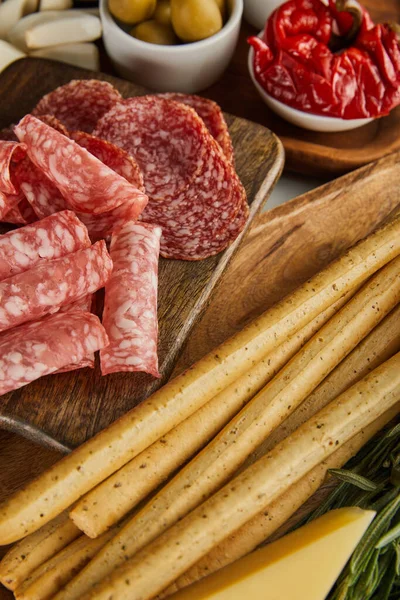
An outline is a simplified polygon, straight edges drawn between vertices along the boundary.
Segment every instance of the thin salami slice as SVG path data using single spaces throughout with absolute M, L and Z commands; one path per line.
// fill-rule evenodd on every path
M 134 198 L 137 203 L 138 215 L 143 210 L 148 200 L 145 194 L 130 184 L 123 178 L 102 163 L 85 149 L 31 115 L 26 115 L 15 128 L 17 136 L 26 144 L 29 158 L 52 182 L 58 189 L 67 201 L 70 207 L 76 211 L 95 214 L 107 212 Z
M 61 306 L 59 313 L 67 313 L 67 314 L 79 311 L 92 313 L 93 295 L 89 295 L 84 297 L 69 305 Z M 94 352 L 92 352 L 82 358 L 77 362 L 73 362 L 63 367 L 55 372 L 55 374 L 73 371 L 83 368 L 94 368 L 95 364 L 95 357 Z
M 92 246 L 56 260 L 43 262 L 28 270 L 0 282 L 0 332 L 28 321 L 35 320 L 50 313 L 57 312 L 61 306 L 71 303 L 86 295 L 93 293 L 105 285 L 112 271 L 112 262 L 106 248 L 106 244 L 103 240 Z
M 26 153 L 26 146 L 17 142 L 7 141 L 0 141 L 0 191 L 7 194 L 17 194 L 19 190 L 12 179 L 12 169 L 11 167 L 13 162 L 17 162 L 23 158 Z
M 23 227 L 0 236 L 0 281 L 21 273 L 43 262 L 56 259 L 89 247 L 90 242 L 86 228 L 72 211 L 63 211 L 30 225 Z
M 157 304 L 158 265 L 161 228 L 137 223 L 129 223 L 112 238 L 110 251 L 114 265 L 113 273 L 106 287 L 103 323 L 110 339 L 110 344 L 100 353 L 102 375 L 123 371 L 138 371 L 147 372 L 158 378 L 157 340 L 158 336 Z
M 26 225 L 35 222 L 37 219 L 37 217 L 28 201 L 27 201 L 25 197 L 20 201 L 20 203 L 10 210 L 7 213 L 3 219 L 3 222 L 18 225 Z
M 71 132 L 70 137 L 82 147 L 84 148 L 104 164 L 124 178 L 138 189 L 143 192 L 145 191 L 144 184 L 143 175 L 137 163 L 131 155 L 121 148 L 107 141 L 81 131 Z
M 187 188 L 203 167 L 207 146 L 205 142 L 209 134 L 203 122 L 194 110 L 180 103 L 155 96 L 144 96 L 127 99 L 117 104 L 105 115 L 99 121 L 94 132 L 95 136 L 105 139 L 122 148 L 134 157 L 143 173 L 146 192 L 151 199 L 157 201 L 173 198 Z
M 44 319 L 22 325 L 0 335 L 0 396 L 28 384 L 42 376 L 50 374 L 66 366 L 71 360 L 77 363 L 86 356 L 106 346 L 108 342 L 106 333 L 98 318 L 92 314 L 79 311 L 66 314 L 57 314 L 49 316 Z
M 48 114 L 42 114 L 37 116 L 37 118 L 46 124 L 53 128 L 67 137 L 69 137 L 69 133 L 67 129 L 57 118 L 52 115 Z
M 203 170 L 195 179 L 190 187 L 173 200 L 162 203 L 150 202 L 140 218 L 145 222 L 157 224 L 163 228 L 163 235 L 161 246 L 163 256 L 173 257 L 190 260 L 197 260 L 216 254 L 229 244 L 232 240 L 226 236 L 226 232 L 238 213 L 246 199 L 245 191 L 238 178 L 231 163 L 225 157 L 215 141 L 209 137 L 209 148 L 208 157 Z
M 222 111 L 218 104 L 212 100 L 194 95 L 189 95 L 178 93 L 165 93 L 158 96 L 183 103 L 193 108 L 204 122 L 208 130 L 220 145 L 226 157 L 233 163 L 234 161 L 234 152 L 232 143 L 227 124 Z
M 69 207 L 68 203 L 53 182 L 32 162 L 27 155 L 23 160 L 18 163 L 14 168 L 14 177 L 24 195 L 39 219 L 43 219 L 59 211 L 67 210 Z
M 46 114 L 53 115 L 69 130 L 81 130 L 90 133 L 94 128 L 98 120 L 106 113 L 110 110 L 113 105 L 122 100 L 120 93 L 108 82 L 96 80 L 72 80 L 71 82 L 56 89 L 43 97 L 34 109 L 32 114 L 37 115 L 41 115 Z
M 166 234 L 162 236 L 160 253 L 164 258 L 186 260 L 193 261 L 202 260 L 219 253 L 228 247 L 238 237 L 245 227 L 249 214 L 249 207 L 245 196 L 242 200 L 242 207 L 232 222 L 226 227 L 224 231 L 219 233 L 218 237 L 209 236 L 206 232 L 195 237 L 194 242 L 187 237 L 180 241 L 175 234 Z
M 83 132 L 72 132 L 71 136 L 76 142 L 87 150 L 107 166 L 123 177 L 130 183 L 139 189 L 144 192 L 143 176 L 139 167 L 135 160 L 124 150 L 106 141 Z M 135 221 L 139 216 L 138 206 L 134 198 L 126 202 L 114 209 L 106 213 L 99 215 L 91 215 L 83 213 L 78 213 L 79 217 L 88 229 L 92 241 L 96 241 L 103 238 L 109 237 L 113 232 L 119 230 L 127 221 Z

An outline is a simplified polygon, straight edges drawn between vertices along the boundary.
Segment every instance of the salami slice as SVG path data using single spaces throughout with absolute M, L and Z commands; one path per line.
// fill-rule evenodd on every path
M 7 194 L 0 191 L 0 221 L 4 221 L 7 214 L 19 204 L 24 198 L 24 194 L 21 191 L 17 194 Z
M 158 96 L 161 97 L 183 103 L 193 108 L 204 122 L 209 131 L 221 147 L 226 157 L 233 163 L 234 161 L 234 152 L 232 143 L 227 124 L 222 111 L 217 103 L 211 100 L 194 95 L 189 95 L 178 93 L 165 93 Z
M 59 313 L 73 313 L 79 311 L 92 313 L 93 295 L 89 295 L 82 298 L 71 304 L 61 307 Z M 95 356 L 93 351 L 77 362 L 73 362 L 63 367 L 55 372 L 55 374 L 73 371 L 83 368 L 94 368 L 95 364 Z
M 143 371 L 159 377 L 158 367 L 157 346 L 158 331 L 157 306 L 158 264 L 161 228 L 137 223 L 129 223 L 112 238 L 110 251 L 114 265 L 113 273 L 106 287 L 103 323 L 110 339 L 110 344 L 100 353 L 102 375 L 123 371 Z
M 17 194 L 19 191 L 12 179 L 12 171 L 11 166 L 13 161 L 17 162 L 23 158 L 26 153 L 26 146 L 17 142 L 7 141 L 0 141 L 0 191 L 7 194 Z
M 123 149 L 107 141 L 81 131 L 71 132 L 70 137 L 82 147 L 84 148 L 104 164 L 124 178 L 138 189 L 143 192 L 145 191 L 144 184 L 143 175 L 136 161 Z
M 67 137 L 69 137 L 69 133 L 67 129 L 57 118 L 52 115 L 48 114 L 42 114 L 36 117 L 44 123 L 48 125 Z
M 58 259 L 51 261 L 39 263 L 33 268 L 6 279 L 0 282 L 0 332 L 28 321 L 35 320 L 50 313 L 58 311 L 61 306 L 74 302 L 80 298 L 94 292 L 104 286 L 108 279 L 112 270 L 112 262 L 106 248 L 106 244 L 103 240 L 90 247 Z
M 56 186 L 67 201 L 70 207 L 79 212 L 99 214 L 113 209 L 127 201 L 136 200 L 139 215 L 147 203 L 146 195 L 102 163 L 85 149 L 31 115 L 26 115 L 16 127 L 16 133 L 20 140 L 26 143 L 28 155 L 32 161 L 52 182 Z
M 180 241 L 176 235 L 167 233 L 162 236 L 160 253 L 164 258 L 186 260 L 193 261 L 202 260 L 219 253 L 228 247 L 238 237 L 245 227 L 249 214 L 249 207 L 246 199 L 244 196 L 240 210 L 234 219 L 217 237 L 213 237 L 206 234 L 199 235 L 192 241 L 187 238 Z
M 246 199 L 245 191 L 234 170 L 232 164 L 228 161 L 215 141 L 210 136 L 208 142 L 209 148 L 208 157 L 203 170 L 195 179 L 190 187 L 171 201 L 162 203 L 150 202 L 140 218 L 145 222 L 161 225 L 163 229 L 163 235 L 161 245 L 162 256 L 191 260 L 199 260 L 218 253 L 232 241 L 231 236 L 226 233 L 231 225 Z
M 0 236 L 0 281 L 21 273 L 43 262 L 56 259 L 89 247 L 90 242 L 86 228 L 72 211 L 63 211 L 35 223 L 4 234 Z
M 71 82 L 56 89 L 43 97 L 34 109 L 32 114 L 37 115 L 41 115 L 46 114 L 53 115 L 69 130 L 81 130 L 90 133 L 94 128 L 98 120 L 106 113 L 110 110 L 113 105 L 122 100 L 120 93 L 108 82 L 96 80 L 72 80 Z
M 92 314 L 79 311 L 66 314 L 57 314 L 49 316 L 44 319 L 22 325 L 0 335 L 0 395 L 19 388 L 45 375 L 53 373 L 65 366 L 72 360 L 77 363 L 86 356 L 106 346 L 108 342 L 106 333 L 98 318 Z
M 27 155 L 23 160 L 18 163 L 14 168 L 14 177 L 24 195 L 39 219 L 43 219 L 59 211 L 67 210 L 69 206 L 66 200 L 51 180 L 32 162 Z
M 7 212 L 7 213 L 3 219 L 4 222 L 17 225 L 26 225 L 35 222 L 37 219 L 37 217 L 28 201 L 27 201 L 25 197 L 20 201 L 20 203 Z
M 94 135 L 107 140 L 127 151 L 137 162 L 143 174 L 146 193 L 153 200 L 159 201 L 173 198 L 187 188 L 202 168 L 207 150 L 205 142 L 209 134 L 203 122 L 193 109 L 180 103 L 155 96 L 144 96 L 127 99 L 114 106 L 97 124 Z

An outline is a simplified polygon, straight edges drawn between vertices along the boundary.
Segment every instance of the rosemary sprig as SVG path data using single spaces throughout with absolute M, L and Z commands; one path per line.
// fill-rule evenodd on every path
M 342 469 L 333 469 L 329 472 L 341 482 L 318 508 L 306 520 L 310 521 L 332 509 L 348 506 L 358 506 L 362 508 L 375 510 L 377 515 L 366 532 L 330 594 L 327 600 L 400 600 L 400 595 L 400 422 L 373 439 Z

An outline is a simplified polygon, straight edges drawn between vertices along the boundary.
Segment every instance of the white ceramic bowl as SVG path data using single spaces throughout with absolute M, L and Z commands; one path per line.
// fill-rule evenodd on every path
M 316 115 L 295 109 L 277 100 L 269 95 L 258 82 L 255 76 L 253 67 L 254 51 L 252 46 L 249 51 L 248 62 L 248 69 L 253 82 L 258 92 L 266 105 L 278 115 L 287 121 L 297 126 L 310 130 L 320 132 L 338 132 L 352 130 L 367 124 L 374 118 L 348 119 L 350 120 L 333 117 Z
M 277 7 L 284 3 L 286 0 L 244 0 L 244 17 L 247 22 L 258 29 L 258 30 L 264 27 L 267 19 Z
M 141 41 L 129 35 L 115 22 L 108 9 L 108 0 L 100 0 L 100 12 L 103 29 L 103 38 L 106 50 L 119 74 L 125 78 L 157 91 L 174 91 L 186 93 L 196 93 L 208 87 L 217 81 L 230 62 L 237 43 L 243 9 L 243 0 L 228 0 L 231 9 L 229 18 L 221 31 L 207 39 L 197 42 L 173 46 L 162 46 Z

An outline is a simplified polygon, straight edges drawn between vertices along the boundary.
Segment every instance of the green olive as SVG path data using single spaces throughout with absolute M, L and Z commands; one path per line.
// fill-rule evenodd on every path
M 156 7 L 156 0 L 108 0 L 109 9 L 112 15 L 123 23 L 134 25 L 133 24 L 139 23 L 152 17 Z
M 161 24 L 153 19 L 139 24 L 129 32 L 132 36 L 140 40 L 150 43 L 162 45 L 173 45 L 179 43 L 179 42 L 171 26 Z
M 171 26 L 171 6 L 169 0 L 158 0 L 156 9 L 154 15 L 154 19 L 163 25 L 167 25 Z
M 186 42 L 195 42 L 209 37 L 215 34 L 222 28 L 223 24 L 221 13 L 215 0 L 171 0 L 171 15 L 173 28 L 180 39 Z

